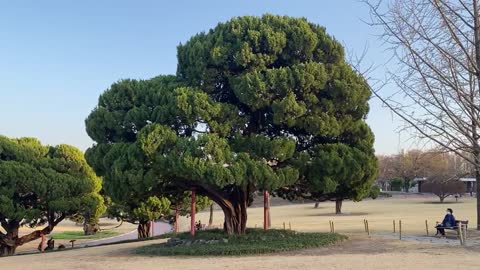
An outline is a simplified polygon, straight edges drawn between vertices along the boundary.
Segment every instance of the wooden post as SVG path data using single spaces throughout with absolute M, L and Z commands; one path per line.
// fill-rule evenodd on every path
M 393 222 L 393 233 L 396 233 L 396 223 L 394 219 Z
M 463 240 L 464 244 L 465 245 L 466 245 L 467 235 L 467 224 L 462 224 L 462 226 L 464 229 L 463 233 L 464 241 Z
M 196 191 L 194 188 L 192 188 L 191 193 L 191 231 L 190 229 L 191 236 L 195 236 L 195 221 L 196 203 L 196 197 L 195 199 L 196 193 L 195 195 Z
M 332 232 L 332 221 L 329 220 L 330 232 L 331 234 Z
M 370 235 L 369 224 L 367 219 L 366 221 L 367 235 Z
M 362 220 L 364 221 L 364 231 L 367 232 L 367 226 L 366 219 Z
M 286 225 L 284 221 L 283 224 L 283 230 L 286 230 Z
M 334 221 L 332 221 L 332 233 L 335 233 L 335 228 Z
M 429 220 L 425 220 L 426 235 L 429 236 L 428 221 Z
M 460 221 L 458 228 L 458 232 L 460 240 L 460 244 L 463 246 L 464 244 L 462 230 L 462 224 Z
M 399 238 L 401 241 L 402 237 L 402 223 L 400 219 L 399 221 Z
M 264 197 L 264 226 L 264 230 L 267 230 L 269 226 L 268 219 L 268 201 L 268 195 L 269 197 L 268 191 L 264 191 L 263 195 Z

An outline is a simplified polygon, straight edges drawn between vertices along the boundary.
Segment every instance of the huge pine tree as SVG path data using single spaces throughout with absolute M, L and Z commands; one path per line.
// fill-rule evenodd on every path
M 245 232 L 248 208 L 256 191 L 297 190 L 320 193 L 337 191 L 334 179 L 354 172 L 354 181 L 347 179 L 347 189 L 362 189 L 370 185 L 374 175 L 373 135 L 365 122 L 370 94 L 367 84 L 345 61 L 343 47 L 326 33 L 325 29 L 302 19 L 269 15 L 261 17 L 240 17 L 221 24 L 208 32 L 196 35 L 178 48 L 178 76 L 163 76 L 146 81 L 125 80 L 115 84 L 100 97 L 99 104 L 86 121 L 88 134 L 98 143 L 89 152 L 88 159 L 100 175 L 105 176 L 105 182 L 113 181 L 126 187 L 120 194 L 128 193 L 129 189 L 146 199 L 153 194 L 165 194 L 173 189 L 176 193 L 193 189 L 215 201 L 223 210 L 225 217 L 224 228 L 227 233 L 240 234 Z M 336 162 L 324 162 L 330 158 L 336 157 Z

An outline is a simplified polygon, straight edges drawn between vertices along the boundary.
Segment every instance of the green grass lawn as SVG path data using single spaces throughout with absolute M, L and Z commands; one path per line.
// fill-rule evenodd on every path
M 248 229 L 245 235 L 233 236 L 225 235 L 222 230 L 217 230 L 198 231 L 195 237 L 192 239 L 189 233 L 182 233 L 174 236 L 170 235 L 168 236 L 191 241 L 191 243 L 171 246 L 166 243 L 156 244 L 141 247 L 136 250 L 136 254 L 153 255 L 185 255 L 192 256 L 215 255 L 243 255 L 269 253 L 319 247 L 335 243 L 347 239 L 343 235 L 327 233 L 301 233 L 293 231 L 283 230 L 273 230 L 264 231 L 260 229 Z M 220 240 L 213 243 L 204 243 L 213 240 Z
M 106 238 L 118 235 L 119 233 L 115 231 L 102 231 L 98 232 L 94 235 L 84 235 L 84 231 L 64 231 L 66 232 L 54 233 L 52 234 L 47 237 L 52 237 L 55 239 L 77 240 L 82 239 L 97 239 Z

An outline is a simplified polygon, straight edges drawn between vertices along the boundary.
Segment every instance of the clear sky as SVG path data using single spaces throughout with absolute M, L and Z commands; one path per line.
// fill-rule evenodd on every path
M 78 1 L 70 0 L 16 1 L 0 0 L 0 134 L 12 137 L 34 136 L 48 144 L 68 143 L 85 150 L 93 143 L 85 132 L 84 120 L 95 106 L 99 95 L 115 81 L 125 78 L 147 79 L 160 74 L 174 74 L 176 70 L 176 46 L 196 33 L 210 29 L 218 23 L 235 16 L 248 15 L 261 15 L 265 13 L 303 17 L 326 27 L 329 33 L 346 45 L 348 49 L 360 54 L 367 43 L 369 48 L 368 61 L 377 64 L 383 64 L 388 57 L 372 29 L 360 20 L 368 18 L 368 9 L 357 0 L 320 1 L 316 0 L 253 0 L 233 1 L 219 0 L 185 1 L 181 0 L 163 1 L 132 0 L 128 1 L 112 0 L 88 0 Z M 378 100 L 372 99 L 368 121 L 376 137 L 376 153 L 394 153 L 406 144 L 404 135 L 400 138 L 396 131 L 399 123 L 386 108 L 382 108 Z

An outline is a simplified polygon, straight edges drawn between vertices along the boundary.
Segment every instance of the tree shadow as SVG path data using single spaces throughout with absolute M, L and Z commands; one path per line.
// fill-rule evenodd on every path
M 461 201 L 457 201 L 459 202 L 453 201 L 442 202 L 438 201 L 426 201 L 421 203 L 426 204 L 436 204 L 440 205 L 445 204 L 445 205 L 454 204 L 462 204 L 465 202 Z
M 343 213 L 339 214 L 331 213 L 327 213 L 311 214 L 308 216 L 315 216 L 330 217 L 334 217 L 351 216 L 365 216 L 370 215 L 366 212 L 356 212 L 352 213 Z

